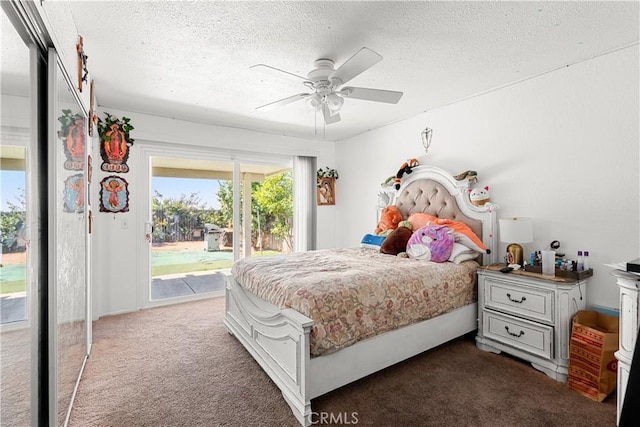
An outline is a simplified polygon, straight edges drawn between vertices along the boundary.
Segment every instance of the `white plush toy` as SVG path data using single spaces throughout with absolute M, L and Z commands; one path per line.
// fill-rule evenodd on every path
M 482 206 L 490 201 L 489 190 L 489 186 L 485 186 L 482 188 L 468 189 L 470 200 L 473 205 L 478 206 Z

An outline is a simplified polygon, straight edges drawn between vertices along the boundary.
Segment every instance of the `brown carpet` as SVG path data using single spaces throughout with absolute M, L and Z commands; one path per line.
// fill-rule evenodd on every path
M 236 339 L 228 334 L 223 325 L 224 297 L 102 318 L 94 323 L 94 346 L 83 375 L 70 421 L 71 426 L 298 426 L 278 389 Z M 476 348 L 472 335 L 467 335 L 314 400 L 311 407 L 315 412 L 333 414 L 334 420 L 342 418 L 344 425 L 387 426 L 615 426 L 616 414 L 615 395 L 611 395 L 602 403 L 593 402 L 524 363 L 511 357 L 484 352 Z

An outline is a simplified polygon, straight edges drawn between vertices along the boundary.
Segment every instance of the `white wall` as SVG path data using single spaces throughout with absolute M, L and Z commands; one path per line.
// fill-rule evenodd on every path
M 145 244 L 144 235 L 144 224 L 139 221 L 140 198 L 150 197 L 140 185 L 141 177 L 138 173 L 141 169 L 140 146 L 137 142 L 154 143 L 168 148 L 179 147 L 209 147 L 214 153 L 216 150 L 287 155 L 299 155 L 318 156 L 318 167 L 326 165 L 335 167 L 334 142 L 310 140 L 255 132 L 239 129 L 207 125 L 111 109 L 106 109 L 112 115 L 131 117 L 131 123 L 135 128 L 130 134 L 136 141 L 131 150 L 128 164 L 131 171 L 120 175 L 129 182 L 130 198 L 129 213 L 99 213 L 98 199 L 99 183 L 105 176 L 112 174 L 100 171 L 101 160 L 98 145 L 93 150 L 93 177 L 91 191 L 94 212 L 93 251 L 93 266 L 94 318 L 109 314 L 134 311 L 142 307 L 138 280 L 140 268 L 146 268 L 140 253 L 140 247 Z M 319 207 L 318 212 L 318 248 L 334 246 L 335 207 Z M 122 220 L 128 221 L 128 229 L 122 229 Z M 99 101 L 99 82 L 96 82 L 96 91 Z M 100 110 L 99 116 L 104 118 L 104 111 Z
M 561 251 L 575 258 L 576 250 L 589 250 L 594 277 L 589 281 L 587 303 L 614 307 L 618 306 L 618 288 L 604 263 L 632 260 L 640 256 L 639 95 L 639 59 L 637 45 L 421 114 L 415 117 L 336 143 L 337 168 L 340 172 L 340 195 L 338 201 L 337 245 L 356 246 L 364 234 L 373 230 L 376 224 L 376 196 L 384 179 L 396 173 L 400 164 L 410 157 L 418 157 L 422 164 L 432 164 L 455 174 L 470 169 L 478 171 L 480 185 L 489 185 L 492 201 L 500 205 L 499 217 L 528 216 L 534 219 L 534 243 L 525 245 L 525 254 L 543 248 L 554 239 L 561 241 Z M 421 144 L 420 132 L 427 126 L 433 129 L 432 146 L 426 156 Z

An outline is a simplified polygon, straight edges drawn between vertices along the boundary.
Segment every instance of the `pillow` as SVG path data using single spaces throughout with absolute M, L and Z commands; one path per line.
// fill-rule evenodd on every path
M 425 213 L 414 213 L 409 216 L 408 220 L 415 229 L 420 228 L 429 223 L 440 225 L 445 225 L 451 228 L 454 234 L 455 241 L 467 247 L 480 253 L 489 253 L 482 241 L 471 229 L 468 225 L 458 221 L 443 218 L 439 218 Z
M 459 264 L 464 261 L 475 259 L 479 256 L 478 252 L 463 245 L 459 243 L 455 242 L 453 246 L 451 254 L 448 260 L 456 264 Z
M 380 252 L 385 254 L 396 255 L 402 252 L 406 252 L 407 243 L 412 235 L 411 229 L 406 227 L 399 227 L 390 233 L 382 243 L 380 247 Z
M 442 225 L 434 225 L 428 224 L 414 232 L 407 243 L 406 251 L 409 258 L 424 260 L 435 262 L 445 262 L 449 260 L 454 243 L 453 233 L 449 227 Z

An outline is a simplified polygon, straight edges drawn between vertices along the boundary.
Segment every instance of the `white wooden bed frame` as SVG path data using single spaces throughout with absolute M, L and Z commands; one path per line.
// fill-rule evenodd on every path
M 229 332 L 239 340 L 279 388 L 300 424 L 307 426 L 312 423 L 311 400 L 335 389 L 477 329 L 477 302 L 443 315 L 382 334 L 356 343 L 331 354 L 310 358 L 309 335 L 313 324 L 313 320 L 292 309 L 282 309 L 255 296 L 244 290 L 231 274 L 226 274 L 226 304 L 224 324 Z M 397 193 L 393 190 L 392 201 L 412 182 L 424 179 L 433 180 L 442 184 L 455 199 L 461 212 L 470 218 L 481 220 L 483 241 L 492 253 L 484 255 L 483 264 L 495 263 L 497 250 L 496 205 L 488 204 L 482 207 L 475 206 L 470 203 L 467 190 L 470 185 L 468 181 L 457 181 L 447 172 L 431 166 L 417 166 L 410 175 L 405 175 L 403 185 Z

